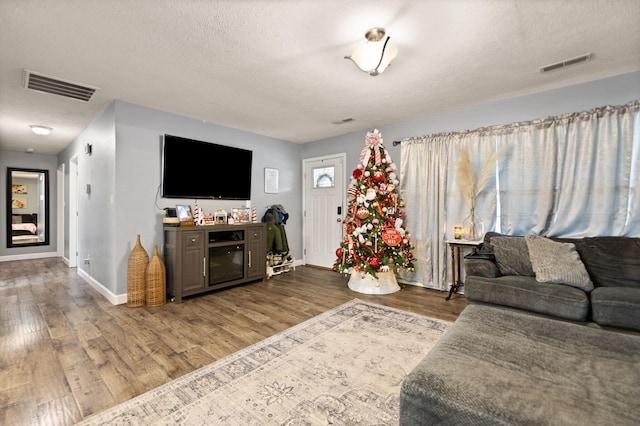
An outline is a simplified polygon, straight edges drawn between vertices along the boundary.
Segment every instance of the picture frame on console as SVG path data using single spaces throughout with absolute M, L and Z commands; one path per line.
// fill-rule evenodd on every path
M 176 210 L 177 216 L 180 222 L 188 222 L 193 221 L 193 214 L 190 205 L 176 205 Z
M 250 223 L 251 221 L 251 210 L 250 208 L 246 208 L 242 207 L 244 208 L 233 208 L 232 211 L 232 217 L 234 221 L 234 223 Z

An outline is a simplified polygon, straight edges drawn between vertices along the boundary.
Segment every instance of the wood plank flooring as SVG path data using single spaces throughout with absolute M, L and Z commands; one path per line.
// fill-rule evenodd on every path
M 57 258 L 0 262 L 0 425 L 70 425 L 86 417 L 134 397 L 355 298 L 451 321 L 455 320 L 466 304 L 463 295 L 455 295 L 450 302 L 443 300 L 447 294 L 410 285 L 391 295 L 377 296 L 354 293 L 347 288 L 347 279 L 336 273 L 318 268 L 302 267 L 264 282 L 234 287 L 186 300 L 181 304 L 170 303 L 158 308 L 128 308 L 124 305 L 113 306 Z

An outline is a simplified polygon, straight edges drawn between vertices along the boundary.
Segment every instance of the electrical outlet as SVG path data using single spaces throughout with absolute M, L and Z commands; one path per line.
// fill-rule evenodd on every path
M 84 264 L 90 264 L 90 256 L 87 256 L 84 260 Z

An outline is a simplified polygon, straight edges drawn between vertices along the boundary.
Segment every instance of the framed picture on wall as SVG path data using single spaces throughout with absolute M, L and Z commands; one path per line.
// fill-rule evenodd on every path
M 192 212 L 191 207 L 190 205 L 176 205 L 176 213 L 178 218 L 180 222 L 186 222 L 193 221 L 193 216 Z
M 28 205 L 27 198 L 12 198 L 12 208 L 19 209 L 24 209 L 28 207 Z
M 265 185 L 264 192 L 267 193 L 272 193 L 277 194 L 279 191 L 278 183 L 279 174 L 279 170 L 274 168 L 264 168 L 264 181 Z
M 27 194 L 28 192 L 27 185 L 21 184 L 12 184 L 12 192 L 15 194 Z

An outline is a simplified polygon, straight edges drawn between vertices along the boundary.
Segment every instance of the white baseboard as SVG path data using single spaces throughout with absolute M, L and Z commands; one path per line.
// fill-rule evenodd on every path
M 102 295 L 111 303 L 114 305 L 125 304 L 127 301 L 127 294 L 123 294 L 117 295 L 113 293 L 99 282 L 89 275 L 84 271 L 78 268 L 77 271 L 78 275 L 84 280 L 92 287 Z
M 0 256 L 0 262 L 14 261 L 19 260 L 28 260 L 33 259 L 46 258 L 57 257 L 57 252 L 43 252 L 39 253 L 23 254 L 14 255 Z

